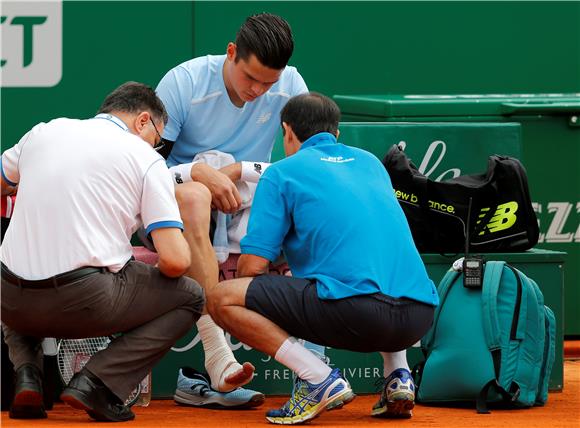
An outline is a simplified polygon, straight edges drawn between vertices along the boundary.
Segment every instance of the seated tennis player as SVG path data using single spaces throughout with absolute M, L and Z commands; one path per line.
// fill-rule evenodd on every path
M 99 421 L 128 421 L 136 417 L 123 401 L 179 338 L 188 332 L 201 315 L 204 304 L 204 292 L 194 280 L 182 276 L 190 266 L 189 247 L 182 235 L 183 226 L 175 197 L 173 182 L 164 160 L 153 148 L 160 140 L 168 115 L 151 87 L 129 81 L 113 91 L 105 100 L 98 115 L 87 120 L 58 119 L 36 125 L 16 145 L 2 153 L 2 195 L 9 193 L 18 185 L 18 199 L 1 248 L 1 319 L 10 358 L 16 371 L 15 393 L 9 416 L 16 419 L 47 418 L 43 398 L 41 369 L 43 356 L 40 344 L 43 337 L 80 338 L 124 333 L 103 350 L 92 357 L 83 369 L 74 376 L 61 395 L 63 401 Z M 131 236 L 142 223 L 151 237 L 159 254 L 158 268 L 132 260 Z
M 383 165 L 370 153 L 337 142 L 340 111 L 331 99 L 315 93 L 297 95 L 287 103 L 281 113 L 286 159 L 271 165 L 263 174 L 258 185 L 238 266 L 240 278 L 222 282 L 207 291 L 209 312 L 215 321 L 241 341 L 273 357 L 299 376 L 289 401 L 282 408 L 266 412 L 266 420 L 276 424 L 298 424 L 312 419 L 337 402 L 347 403 L 353 395 L 349 384 L 340 371 L 330 367 L 301 345 L 295 338 L 299 337 L 323 345 L 360 352 L 381 352 L 385 359 L 385 380 L 380 399 L 371 412 L 376 416 L 409 417 L 414 404 L 414 388 L 405 360 L 387 372 L 388 364 L 425 334 L 431 325 L 438 296 L 415 247 L 407 221 L 395 197 L 389 177 Z M 285 255 L 294 277 L 267 274 L 269 263 L 277 259 L 282 250 Z

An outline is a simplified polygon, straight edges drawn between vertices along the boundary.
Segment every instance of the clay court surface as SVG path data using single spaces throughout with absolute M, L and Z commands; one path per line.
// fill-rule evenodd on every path
M 580 359 L 566 361 L 564 368 L 564 391 L 560 393 L 551 393 L 547 406 L 523 410 L 495 410 L 489 415 L 479 415 L 472 409 L 457 409 L 429 407 L 417 405 L 412 420 L 387 420 L 370 418 L 369 412 L 376 399 L 375 395 L 364 395 L 360 396 L 343 409 L 324 413 L 318 418 L 312 421 L 307 425 L 325 427 L 359 427 L 378 426 L 393 427 L 397 426 L 412 427 L 501 427 L 509 428 L 524 427 L 529 428 L 580 427 Z M 148 408 L 135 407 L 136 420 L 114 426 L 133 427 L 167 428 L 172 427 L 226 428 L 272 426 L 265 421 L 264 413 L 267 408 L 281 406 L 287 397 L 268 397 L 263 407 L 250 410 L 212 410 L 177 406 L 172 400 L 153 400 Z M 75 410 L 58 402 L 47 419 L 38 421 L 10 420 L 7 412 L 3 412 L 1 417 L 2 427 L 67 427 L 72 428 L 92 426 L 111 426 L 111 424 L 99 424 L 91 420 L 84 412 Z

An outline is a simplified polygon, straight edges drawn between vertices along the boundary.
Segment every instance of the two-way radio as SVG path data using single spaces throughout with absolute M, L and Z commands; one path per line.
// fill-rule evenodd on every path
M 469 256 L 470 225 L 472 202 L 472 196 L 469 200 L 466 229 L 465 254 L 463 261 L 463 272 L 464 280 L 463 282 L 465 287 L 470 288 L 481 288 L 483 284 L 484 264 L 484 259 L 480 256 Z

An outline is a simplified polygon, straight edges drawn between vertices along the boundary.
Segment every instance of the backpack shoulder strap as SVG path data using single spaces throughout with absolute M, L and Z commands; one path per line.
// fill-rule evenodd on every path
M 488 413 L 487 406 L 487 401 L 490 390 L 495 390 L 502 398 L 504 402 L 512 405 L 518 398 L 520 394 L 520 387 L 517 383 L 513 382 L 508 387 L 504 388 L 499 382 L 501 361 L 502 357 L 501 353 L 501 333 L 497 309 L 499 288 L 505 266 L 513 270 L 511 266 L 507 265 L 504 261 L 490 261 L 486 263 L 484 277 L 482 295 L 482 308 L 483 326 L 486 343 L 491 354 L 496 378 L 491 380 L 483 387 L 478 396 L 477 401 L 477 405 L 478 413 Z M 518 305 L 517 318 L 522 317 L 521 312 Z M 520 280 L 516 271 L 513 272 L 516 276 L 516 281 Z
M 482 311 L 484 332 L 488 348 L 492 351 L 500 348 L 501 344 L 501 332 L 497 312 L 497 296 L 505 262 L 503 261 L 488 261 L 485 268 L 482 295 Z

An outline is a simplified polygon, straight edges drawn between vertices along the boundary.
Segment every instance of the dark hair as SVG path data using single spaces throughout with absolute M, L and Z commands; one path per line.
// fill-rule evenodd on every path
M 162 120 L 165 125 L 168 120 L 168 115 L 162 102 L 157 96 L 154 90 L 150 87 L 144 84 L 130 81 L 123 84 L 117 88 L 106 97 L 98 112 L 99 113 L 111 113 L 115 111 L 133 113 L 139 113 L 144 111 L 148 111 L 156 122 Z
M 267 13 L 263 13 L 248 17 L 237 33 L 235 42 L 237 49 L 236 62 L 240 59 L 247 60 L 253 53 L 261 64 L 267 67 L 278 70 L 283 69 L 287 64 L 293 52 L 294 45 L 291 28 L 287 22 L 281 17 Z
M 290 99 L 281 111 L 281 121 L 289 124 L 301 143 L 314 135 L 323 132 L 328 132 L 336 136 L 340 117 L 340 109 L 334 101 L 323 95 L 315 92 L 311 92 L 298 95 Z

